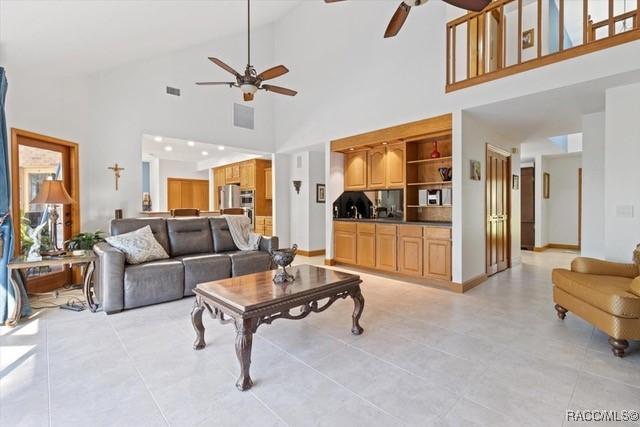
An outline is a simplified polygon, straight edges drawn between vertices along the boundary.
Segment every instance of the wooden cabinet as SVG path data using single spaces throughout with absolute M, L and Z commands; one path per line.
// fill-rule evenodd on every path
M 265 168 L 265 198 L 269 200 L 273 199 L 272 198 L 272 168 Z
M 272 236 L 273 234 L 272 221 L 272 217 L 270 216 L 265 218 L 264 235 L 268 236 Z
M 397 246 L 396 225 L 376 224 L 376 268 L 380 270 L 389 271 L 397 271 Z
M 431 277 L 451 281 L 451 230 L 447 228 L 435 228 L 425 227 L 424 234 L 424 276 Z
M 387 177 L 387 172 L 386 149 L 384 145 L 382 147 L 370 149 L 367 154 L 367 172 L 368 176 L 367 185 L 367 189 L 380 189 L 385 188 Z
M 423 276 L 423 226 L 416 226 L 398 226 L 398 271 L 403 274 L 414 276 Z
M 376 265 L 376 245 L 375 224 L 367 223 L 357 223 L 357 242 L 356 246 L 357 250 L 357 264 L 361 266 L 374 268 Z
M 256 169 L 254 160 L 241 163 L 239 166 L 240 184 L 241 189 L 255 189 L 256 178 L 255 171 Z
M 402 188 L 405 184 L 405 164 L 406 150 L 405 143 L 395 143 L 387 146 L 386 157 L 386 177 L 385 184 L 386 188 Z
M 261 234 L 267 236 L 272 236 L 272 217 L 268 216 L 269 217 L 263 216 L 256 216 L 255 218 L 254 229 L 256 233 Z
M 179 208 L 196 208 L 205 211 L 209 210 L 209 180 L 204 180 L 173 178 L 167 178 L 167 210 Z
M 345 179 L 344 186 L 345 190 L 364 190 L 367 186 L 367 151 L 363 150 L 361 151 L 348 152 L 345 156 Z
M 357 224 L 350 222 L 334 222 L 334 257 L 336 261 L 351 264 L 357 264 Z
M 220 188 L 226 184 L 225 177 L 225 167 L 220 167 L 213 170 L 214 180 L 213 194 L 214 200 L 214 204 L 213 209 L 218 211 L 219 207 L 219 192 Z
M 226 184 L 236 183 L 240 183 L 240 164 L 236 163 L 237 164 L 233 164 L 226 166 L 225 167 L 225 180 Z

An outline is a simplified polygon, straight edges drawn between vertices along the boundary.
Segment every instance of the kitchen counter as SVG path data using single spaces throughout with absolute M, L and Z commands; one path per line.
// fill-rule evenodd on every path
M 409 225 L 421 225 L 425 226 L 434 227 L 451 228 L 452 224 L 449 222 L 425 221 L 407 221 L 400 219 L 388 218 L 374 218 L 376 219 L 366 218 L 359 219 L 351 218 L 335 218 L 332 220 L 343 222 L 359 222 L 382 223 L 386 224 Z

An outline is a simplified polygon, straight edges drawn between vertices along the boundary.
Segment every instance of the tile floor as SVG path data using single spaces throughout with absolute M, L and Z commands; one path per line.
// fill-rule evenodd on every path
M 234 386 L 238 371 L 234 350 L 234 329 L 205 318 L 207 347 L 198 353 L 192 350 L 194 335 L 189 318 L 193 298 L 112 315 L 43 310 L 15 329 L 1 329 L 0 368 L 0 425 L 5 426 L 330 426 L 566 426 L 566 409 L 640 409 L 640 344 L 634 341 L 626 359 L 613 358 L 605 336 L 569 313 L 564 322 L 557 320 L 551 299 L 550 268 L 569 264 L 574 254 L 547 252 L 541 254 L 523 253 L 523 264 L 462 295 L 362 273 L 365 309 L 361 323 L 366 332 L 357 338 L 350 334 L 351 301 L 339 301 L 325 313 L 314 314 L 301 321 L 282 320 L 261 327 L 254 341 L 252 372 L 255 385 L 250 392 L 239 393 Z

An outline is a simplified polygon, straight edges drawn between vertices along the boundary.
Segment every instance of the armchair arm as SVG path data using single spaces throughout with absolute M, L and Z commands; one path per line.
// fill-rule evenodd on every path
M 94 245 L 93 249 L 97 257 L 96 265 L 95 286 L 96 292 L 103 310 L 108 314 L 124 310 L 124 282 L 125 256 L 123 252 L 110 245 L 106 242 L 101 242 Z
M 279 240 L 277 236 L 273 236 L 269 237 L 262 236 L 259 243 L 259 250 L 268 252 L 272 250 L 276 250 L 279 249 Z
M 573 260 L 571 264 L 571 271 L 581 273 L 600 275 L 618 276 L 622 277 L 635 278 L 640 275 L 640 272 L 636 264 L 617 263 L 600 260 L 592 258 L 578 257 Z

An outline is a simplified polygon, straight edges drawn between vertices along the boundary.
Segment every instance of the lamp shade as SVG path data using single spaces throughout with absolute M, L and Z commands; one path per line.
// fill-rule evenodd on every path
M 33 204 L 71 204 L 75 202 L 67 192 L 61 180 L 46 180 L 42 182 L 39 192 L 36 196 L 30 203 Z

